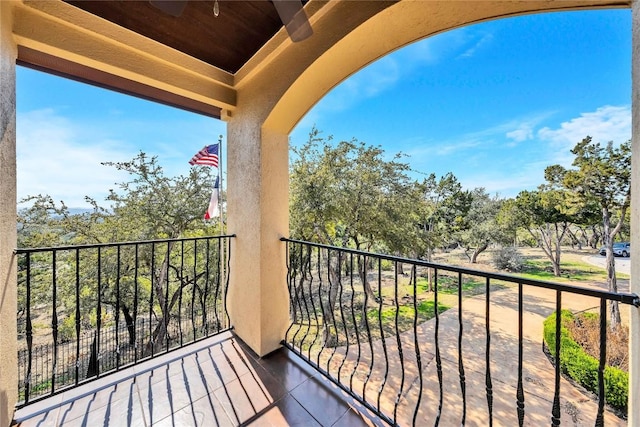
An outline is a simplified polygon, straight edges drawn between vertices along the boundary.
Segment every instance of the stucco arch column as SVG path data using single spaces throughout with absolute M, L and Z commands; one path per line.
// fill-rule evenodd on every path
M 631 186 L 631 243 L 634 248 L 640 248 L 640 0 L 633 0 L 632 5 L 632 163 Z M 630 307 L 629 376 L 628 426 L 640 426 L 640 308 Z M 631 253 L 631 268 L 630 291 L 640 295 L 640 253 L 636 250 Z
M 317 67 L 317 60 L 352 30 L 390 4 L 386 2 L 314 2 L 308 10 L 315 32 L 314 36 L 300 43 L 291 43 L 283 31 L 273 39 L 273 50 L 265 49 L 256 63 L 250 63 L 236 75 L 237 106 L 227 117 L 227 183 L 228 231 L 237 235 L 232 244 L 230 283 L 227 304 L 235 332 L 261 356 L 278 348 L 289 325 L 289 298 L 286 277 L 286 246 L 279 238 L 289 236 L 288 133 L 309 108 L 349 72 L 338 62 L 328 69 Z M 335 79 L 299 79 L 306 71 L 318 77 L 329 72 Z M 358 52 L 358 47 L 352 45 L 349 52 Z
M 232 242 L 231 265 L 231 279 L 228 296 L 228 306 L 232 323 L 236 333 L 258 354 L 262 356 L 278 348 L 289 322 L 289 299 L 286 281 L 285 245 L 278 239 L 288 236 L 288 134 L 262 129 L 262 120 L 251 114 L 235 116 L 228 124 L 227 170 L 228 174 L 228 232 L 238 235 Z
M 13 252 L 17 245 L 16 216 L 16 68 L 17 47 L 12 35 L 14 2 L 0 1 L 0 426 L 8 426 L 13 418 L 14 408 L 17 398 L 17 324 L 16 320 L 17 304 L 17 286 L 16 263 Z

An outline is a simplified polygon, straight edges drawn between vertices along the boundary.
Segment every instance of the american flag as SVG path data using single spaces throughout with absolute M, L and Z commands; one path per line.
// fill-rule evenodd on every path
M 189 162 L 190 165 L 205 165 L 209 166 L 218 167 L 219 155 L 218 157 L 219 150 L 219 146 L 216 142 L 216 144 L 208 145 L 198 152 L 193 157 Z

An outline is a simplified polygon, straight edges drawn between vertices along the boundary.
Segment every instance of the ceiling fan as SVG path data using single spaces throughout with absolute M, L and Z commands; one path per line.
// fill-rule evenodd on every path
M 297 42 L 304 40 L 314 33 L 304 10 L 302 0 L 271 0 L 292 41 Z M 148 0 L 152 5 L 164 12 L 175 17 L 180 17 L 189 0 Z

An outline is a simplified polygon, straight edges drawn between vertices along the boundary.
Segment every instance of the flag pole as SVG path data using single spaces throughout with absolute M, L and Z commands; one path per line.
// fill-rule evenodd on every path
M 222 193 L 223 185 L 223 174 L 222 161 L 223 155 L 222 146 L 223 136 L 219 134 L 219 169 L 218 167 L 219 175 L 219 195 L 218 199 L 219 209 L 220 234 L 220 236 L 224 234 L 223 209 Z

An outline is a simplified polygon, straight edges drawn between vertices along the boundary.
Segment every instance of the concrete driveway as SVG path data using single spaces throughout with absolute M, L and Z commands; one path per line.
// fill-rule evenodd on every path
M 630 275 L 630 258 L 628 257 L 625 258 L 621 257 L 615 257 L 614 259 L 615 261 L 616 271 Z M 584 261 L 592 265 L 600 267 L 604 269 L 606 268 L 605 265 L 606 257 L 598 255 L 591 255 L 583 257 Z

